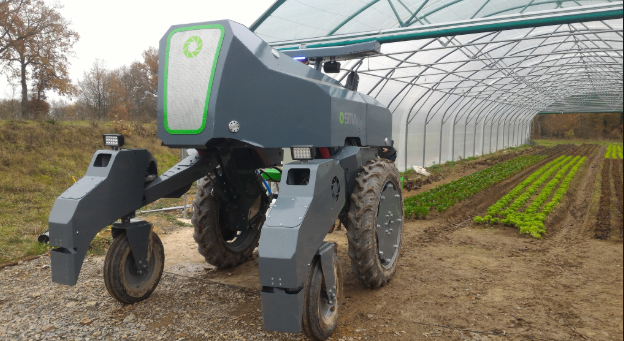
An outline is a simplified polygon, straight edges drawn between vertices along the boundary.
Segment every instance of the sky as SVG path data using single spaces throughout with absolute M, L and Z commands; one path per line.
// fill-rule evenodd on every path
M 74 47 L 75 56 L 71 61 L 70 76 L 76 82 L 91 66 L 97 58 L 104 60 L 109 68 L 113 69 L 142 59 L 141 53 L 151 46 L 157 47 L 160 40 L 171 25 L 227 19 L 249 26 L 273 4 L 275 0 L 123 0 L 59 0 L 64 7 L 61 11 L 64 17 L 72 22 L 71 28 L 80 34 L 80 40 Z M 4 74 L 0 79 L 0 98 L 11 98 L 11 89 Z M 60 98 L 49 91 L 48 98 L 54 100 Z M 18 87 L 16 97 L 21 91 Z

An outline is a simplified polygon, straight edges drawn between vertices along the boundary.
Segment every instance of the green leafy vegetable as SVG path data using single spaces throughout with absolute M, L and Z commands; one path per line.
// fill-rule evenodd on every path
M 440 213 L 444 212 L 459 202 L 463 201 L 491 186 L 506 179 L 511 176 L 544 159 L 547 156 L 541 155 L 530 155 L 526 156 L 521 156 L 512 160 L 490 167 L 444 185 L 440 185 L 433 189 L 405 199 L 405 216 L 413 218 L 424 218 L 429 214 L 432 209 L 436 209 Z M 488 222 L 490 218 L 486 217 Z
M 487 220 L 494 224 L 502 223 L 508 226 L 514 226 L 519 228 L 521 233 L 530 235 L 536 238 L 541 239 L 546 230 L 544 223 L 548 214 L 553 211 L 563 198 L 576 174 L 587 158 L 578 156 L 574 158 L 570 157 L 561 157 L 546 165 L 531 175 L 509 193 L 488 209 L 488 214 L 494 217 Z M 552 178 L 524 211 L 524 212 L 517 211 L 525 206 L 542 185 L 552 177 Z M 558 187 L 551 201 L 544 206 L 545 202 L 550 198 L 553 192 Z M 506 205 L 512 201 L 515 196 L 516 198 L 510 206 L 505 209 Z M 526 192 L 522 193 L 525 188 Z

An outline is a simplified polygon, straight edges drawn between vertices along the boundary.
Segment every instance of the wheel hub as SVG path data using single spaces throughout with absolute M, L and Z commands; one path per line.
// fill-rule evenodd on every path
M 332 288 L 331 290 L 327 290 L 323 284 L 323 291 L 322 289 L 319 305 L 319 312 L 325 323 L 330 324 L 336 319 L 337 315 L 337 306 L 339 303 L 337 299 L 337 288 Z
M 124 272 L 127 283 L 130 287 L 134 289 L 138 289 L 142 287 L 146 281 L 148 281 L 151 275 L 154 270 L 154 262 L 147 262 L 140 264 L 136 264 L 131 252 L 127 258 L 126 258 L 123 270 Z
M 402 225 L 400 192 L 392 182 L 387 182 L 384 186 L 381 194 L 376 222 L 376 231 L 378 247 L 378 255 L 381 262 L 384 267 L 388 268 L 392 266 L 397 258 L 401 235 Z

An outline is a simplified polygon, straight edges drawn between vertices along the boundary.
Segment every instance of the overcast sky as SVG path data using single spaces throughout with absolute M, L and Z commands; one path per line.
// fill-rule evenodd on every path
M 151 46 L 157 47 L 159 41 L 170 26 L 178 24 L 226 19 L 234 20 L 249 27 L 275 0 L 122 0 L 59 0 L 64 7 L 62 13 L 67 19 L 71 20 L 73 29 L 80 34 L 80 40 L 74 47 L 75 54 L 70 71 L 70 75 L 74 81 L 78 80 L 90 67 L 96 58 L 106 61 L 109 68 L 115 68 L 141 59 L 141 53 Z M 10 90 L 5 75 L 0 80 L 0 98 L 10 97 Z M 54 99 L 59 97 L 48 92 L 49 98 Z

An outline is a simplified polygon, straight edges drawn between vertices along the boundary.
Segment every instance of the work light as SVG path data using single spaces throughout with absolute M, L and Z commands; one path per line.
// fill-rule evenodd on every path
M 316 154 L 316 149 L 312 146 L 294 146 L 292 147 L 291 148 L 291 155 L 293 160 L 311 160 L 315 158 Z
M 122 147 L 123 146 L 125 142 L 124 140 L 124 136 L 120 134 L 105 134 L 104 133 L 103 138 L 104 145 L 110 147 L 115 150 Z

